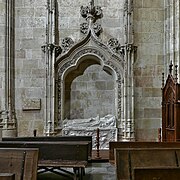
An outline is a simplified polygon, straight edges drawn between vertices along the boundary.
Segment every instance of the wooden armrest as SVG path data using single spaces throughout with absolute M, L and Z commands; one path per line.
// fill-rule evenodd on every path
M 72 168 L 77 167 L 81 167 L 85 168 L 87 165 L 87 161 L 81 161 L 65 160 L 42 160 L 38 161 L 38 167 L 74 167 Z

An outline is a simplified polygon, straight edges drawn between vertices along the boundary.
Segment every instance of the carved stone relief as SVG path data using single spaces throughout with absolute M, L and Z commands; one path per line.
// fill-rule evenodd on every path
M 92 146 L 93 144 L 93 149 L 96 149 L 96 131 L 98 127 L 100 130 L 100 149 L 108 149 L 109 147 L 109 141 L 117 140 L 117 135 L 116 120 L 115 116 L 111 115 L 107 115 L 107 116 L 101 118 L 97 116 L 97 117 L 85 119 L 81 119 L 67 120 L 69 119 L 64 120 L 63 125 L 63 135 L 85 135 L 92 136 L 93 141 Z

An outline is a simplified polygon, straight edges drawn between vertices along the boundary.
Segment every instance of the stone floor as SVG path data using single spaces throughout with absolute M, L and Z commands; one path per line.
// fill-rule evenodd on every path
M 93 163 L 89 163 L 88 167 L 85 170 L 85 175 L 83 179 L 84 180 L 116 180 L 115 169 L 114 165 L 113 167 L 109 162 L 91 162 Z M 39 174 L 37 180 L 67 180 L 72 178 L 67 178 L 62 176 L 51 173 L 42 173 L 44 174 Z

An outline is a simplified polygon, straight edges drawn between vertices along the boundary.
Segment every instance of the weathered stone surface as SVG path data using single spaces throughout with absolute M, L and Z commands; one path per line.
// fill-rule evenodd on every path
M 162 93 L 160 88 L 143 88 L 143 96 L 146 97 L 160 97 L 161 96 L 161 92 Z
M 22 109 L 25 111 L 32 110 L 40 110 L 41 108 L 41 99 L 24 99 L 23 101 L 23 105 Z
M 92 136 L 92 146 L 94 150 L 96 147 L 97 142 L 96 141 L 97 132 L 97 128 L 99 128 L 99 137 L 100 149 L 108 149 L 109 147 L 109 141 L 113 141 L 117 140 L 117 135 L 116 120 L 115 116 L 109 114 L 103 117 L 99 117 L 99 115 L 96 117 L 91 117 L 87 119 L 79 119 L 69 120 L 67 119 L 63 121 L 63 135 L 88 135 Z
M 164 1 L 148 0 L 144 0 L 143 3 L 143 7 L 148 8 L 163 8 L 164 6 Z
M 161 108 L 157 109 L 158 108 L 154 109 L 156 108 L 145 108 L 144 111 L 144 117 L 147 118 L 151 118 L 149 119 L 153 118 L 151 119 L 155 118 L 159 118 L 160 120 L 161 116 Z
M 137 140 L 145 139 L 146 140 L 157 140 L 157 130 L 160 126 L 160 117 L 158 113 L 153 114 L 151 109 L 156 108 L 159 112 L 161 105 L 161 75 L 163 71 L 167 75 L 169 61 L 172 60 L 174 64 L 179 64 L 179 1 L 149 0 L 134 0 L 133 9 L 134 7 L 133 18 L 133 37 L 134 43 L 137 47 L 137 51 L 135 54 L 135 61 L 133 65 L 134 77 L 134 88 L 136 136 Z M 47 0 L 16 0 L 15 5 L 15 77 L 15 97 L 18 125 L 18 134 L 23 135 L 31 135 L 34 128 L 38 129 L 39 135 L 43 134 L 44 123 L 43 108 L 34 114 L 34 112 L 22 112 L 23 103 L 23 99 L 41 99 L 42 107 L 45 107 L 46 100 L 45 87 L 46 78 L 49 74 L 48 67 L 49 62 L 41 50 L 41 46 L 44 45 L 49 37 L 46 37 L 47 11 L 46 13 L 47 4 Z M 73 101 L 73 118 L 78 113 L 80 118 L 85 115 L 90 116 L 99 112 L 115 113 L 114 96 L 114 80 L 112 75 L 108 80 L 107 75 L 95 73 L 92 69 L 93 74 L 88 73 L 82 77 L 78 77 L 78 81 L 71 83 Z M 127 30 L 125 26 L 127 22 L 126 15 L 125 0 L 99 0 L 94 3 L 103 8 L 103 18 L 99 21 L 104 29 L 101 35 L 102 43 L 106 44 L 110 38 L 117 38 L 121 45 L 124 46 L 127 34 Z M 65 37 L 71 37 L 74 42 L 78 42 L 84 36 L 80 33 L 79 24 L 86 21 L 80 15 L 80 6 L 87 6 L 90 1 L 78 0 L 57 0 L 58 6 L 57 28 L 58 32 L 56 43 L 60 44 Z M 0 83 L 0 92 L 4 95 L 5 77 L 5 48 L 5 5 L 6 1 L 0 0 L 0 72 L 1 76 Z M 4 107 L 3 102 L 6 102 L 2 96 L 0 107 Z M 79 98 L 81 102 L 75 102 Z M 33 117 L 38 116 L 37 120 Z M 111 57 L 107 60 L 111 61 Z M 97 98 L 105 98 L 101 100 Z M 121 122 L 120 118 L 117 122 Z M 102 92 L 103 88 L 106 91 Z M 124 113 L 122 108 L 122 114 Z

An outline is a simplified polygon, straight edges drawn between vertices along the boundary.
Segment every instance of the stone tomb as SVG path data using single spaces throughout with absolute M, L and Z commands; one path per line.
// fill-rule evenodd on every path
M 78 135 L 76 136 L 83 135 L 92 136 L 92 145 L 93 149 L 96 149 L 96 142 L 97 132 L 97 128 L 99 128 L 99 141 L 100 143 L 99 148 L 102 149 L 108 149 L 109 147 L 109 141 L 112 141 L 117 140 L 117 134 L 116 121 L 115 116 L 111 115 L 107 115 L 101 118 L 98 116 L 94 118 L 83 119 L 79 119 L 67 120 L 69 119 L 64 120 L 62 132 L 63 135 Z

